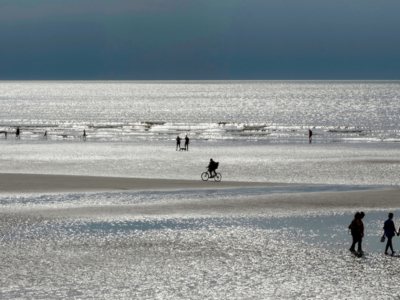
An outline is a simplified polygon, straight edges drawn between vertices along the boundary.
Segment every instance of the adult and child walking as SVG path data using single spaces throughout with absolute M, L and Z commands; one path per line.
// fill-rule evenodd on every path
M 356 212 L 352 221 L 348 228 L 351 230 L 352 240 L 352 244 L 349 250 L 353 253 L 361 254 L 365 252 L 362 249 L 362 240 L 364 237 L 364 225 L 362 220 L 366 214 L 363 212 Z M 397 232 L 393 219 L 394 214 L 391 211 L 388 215 L 388 219 L 384 223 L 383 229 L 384 231 L 381 241 L 384 242 L 387 237 L 387 241 L 385 249 L 385 255 L 389 255 L 388 254 L 389 247 L 391 251 L 391 255 L 394 255 L 395 251 L 394 251 L 392 243 L 392 238 L 397 234 L 399 237 L 400 233 L 400 228 Z M 357 252 L 355 249 L 357 244 Z

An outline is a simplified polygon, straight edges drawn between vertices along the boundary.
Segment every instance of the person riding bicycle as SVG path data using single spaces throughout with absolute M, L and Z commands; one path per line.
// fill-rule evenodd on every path
M 218 168 L 218 164 L 220 163 L 216 162 L 215 162 L 211 157 L 210 162 L 208 166 L 208 170 L 210 174 L 210 178 L 214 177 L 216 174 L 215 170 Z M 214 174 L 214 175 L 212 174 L 213 172 Z

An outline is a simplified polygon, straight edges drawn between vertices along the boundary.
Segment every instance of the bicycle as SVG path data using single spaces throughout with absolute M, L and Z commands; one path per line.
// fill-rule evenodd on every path
M 208 181 L 209 178 L 215 178 L 213 179 L 217 182 L 220 182 L 222 178 L 222 176 L 219 172 L 218 174 L 216 171 L 214 176 L 210 176 L 209 172 L 203 172 L 201 175 L 201 179 L 204 181 Z

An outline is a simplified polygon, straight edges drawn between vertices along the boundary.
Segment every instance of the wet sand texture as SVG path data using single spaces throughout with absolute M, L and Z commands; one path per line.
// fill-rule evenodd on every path
M 53 215 L 73 216 L 116 215 L 123 215 L 127 214 L 131 216 L 146 215 L 217 215 L 258 214 L 269 215 L 277 213 L 303 214 L 312 211 L 325 212 L 345 210 L 352 211 L 363 209 L 394 209 L 400 207 L 400 188 L 395 187 L 363 191 L 327 192 L 268 194 L 255 196 L 211 198 L 198 200 L 183 200 L 168 202 L 119 205 L 109 205 L 62 208 L 51 208 L 38 207 L 27 211 L 37 213 L 43 209 L 42 213 Z M 288 184 L 240 182 L 216 182 L 212 181 L 206 182 L 201 181 L 127 178 L 76 176 L 50 175 L 18 174 L 0 174 L 0 192 L 5 193 L 12 193 L 31 192 L 35 193 L 100 191 L 161 190 L 205 189 L 253 187 L 291 186 Z
M 61 192 L 107 191 L 134 190 L 169 190 L 192 189 L 225 188 L 254 187 L 283 186 L 292 186 L 296 184 L 272 183 L 250 182 L 232 182 L 226 181 L 216 182 L 211 179 L 203 183 L 199 176 L 199 180 L 174 180 L 156 179 L 134 178 L 108 177 L 82 176 L 56 175 L 28 174 L 0 174 L 0 193 L 36 193 Z
M 251 197 L 237 197 L 215 198 L 196 200 L 184 200 L 168 202 L 143 203 L 114 205 L 95 205 L 68 207 L 41 207 L 22 209 L 19 213 L 57 217 L 87 217 L 110 216 L 127 216 L 131 217 L 158 216 L 180 217 L 185 216 L 202 216 L 207 217 L 211 216 L 228 217 L 236 215 L 248 216 L 255 215 L 271 216 L 288 215 L 300 215 L 311 213 L 354 212 L 358 210 L 378 210 L 383 209 L 394 210 L 400 208 L 399 200 L 400 188 L 392 188 L 372 191 L 328 192 L 301 193 L 291 194 L 270 194 Z

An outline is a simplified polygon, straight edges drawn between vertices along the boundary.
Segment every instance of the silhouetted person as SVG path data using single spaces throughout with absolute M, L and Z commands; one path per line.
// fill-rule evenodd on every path
M 308 132 L 309 130 L 309 143 L 313 142 L 312 141 L 312 136 L 313 134 L 311 130 L 309 128 Z
M 83 135 L 83 139 L 86 140 L 87 135 L 85 130 L 84 128 Z
M 43 137 L 46 138 L 47 138 L 47 132 L 46 130 Z
M 178 136 L 177 135 L 176 142 L 176 151 L 179 150 L 180 150 L 180 147 L 181 143 L 180 145 L 181 141 L 181 138 Z
M 19 139 L 20 137 L 20 131 L 19 127 L 17 127 L 16 132 L 16 138 Z
M 355 216 L 350 225 L 349 228 L 351 230 L 352 240 L 353 238 L 352 244 L 349 250 L 354 253 L 356 244 L 358 244 L 358 251 L 359 253 L 363 253 L 362 248 L 362 239 L 364 235 L 364 226 L 362 221 L 360 220 L 364 217 L 365 213 L 356 212 Z
M 211 158 L 208 166 L 208 170 L 210 174 L 210 176 L 211 178 L 215 176 L 216 174 L 215 170 L 217 169 L 218 165 L 218 163 L 212 160 L 214 159 Z M 214 172 L 214 176 L 213 174 Z
M 387 237 L 387 242 L 385 250 L 385 255 L 388 255 L 388 248 L 390 248 L 392 252 L 391 254 L 392 256 L 395 252 L 393 249 L 392 243 L 392 239 L 395 235 L 396 234 L 396 230 L 395 225 L 392 219 L 393 219 L 393 214 L 391 211 L 388 216 L 388 221 L 387 219 L 384 223 L 384 227 L 383 228 L 385 232 L 385 236 Z
M 187 135 L 185 137 L 185 148 L 188 152 L 189 150 L 189 139 Z
M 5 132 L 5 139 L 7 139 L 7 132 L 5 130 L 4 134 Z
M 364 237 L 364 225 L 362 219 L 364 218 L 365 214 L 364 212 L 360 212 L 360 220 L 359 220 L 361 227 L 361 237 L 358 247 L 358 253 L 364 253 L 364 251 L 362 249 L 362 240 Z

